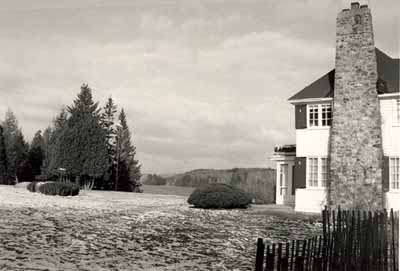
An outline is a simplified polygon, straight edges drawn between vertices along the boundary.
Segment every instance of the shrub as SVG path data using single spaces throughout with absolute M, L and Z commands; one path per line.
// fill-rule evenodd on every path
M 48 183 L 44 183 L 38 187 L 38 191 L 41 193 L 48 195 L 73 196 L 78 195 L 80 190 L 79 185 L 78 185 L 74 183 L 54 182 L 46 182 Z
M 31 192 L 36 192 L 36 186 L 37 182 L 31 182 L 27 185 L 27 189 Z
M 220 208 L 226 209 L 239 208 L 247 208 L 250 204 L 252 200 L 249 194 L 239 188 L 232 186 L 224 184 L 213 184 L 198 188 L 191 194 L 187 202 L 197 208 L 215 209 Z

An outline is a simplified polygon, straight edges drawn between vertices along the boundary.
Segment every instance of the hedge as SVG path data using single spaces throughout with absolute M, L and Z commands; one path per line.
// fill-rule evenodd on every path
M 35 182 L 31 182 L 27 187 L 28 190 L 32 192 L 39 192 L 48 195 L 72 196 L 75 196 L 79 194 L 80 189 L 79 185 L 75 184 L 76 183 L 56 182 L 47 182 L 43 183 Z
M 213 184 L 198 188 L 191 194 L 187 202 L 197 208 L 214 209 L 219 209 L 246 208 L 250 206 L 252 199 L 250 195 L 243 190 L 237 187 L 229 185 L 223 184 Z

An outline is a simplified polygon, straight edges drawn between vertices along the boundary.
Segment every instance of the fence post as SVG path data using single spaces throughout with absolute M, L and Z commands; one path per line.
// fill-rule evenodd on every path
M 395 240 L 396 236 L 395 235 L 395 228 L 396 226 L 394 216 L 393 208 L 392 207 L 390 215 L 391 217 L 391 228 L 392 248 L 392 255 L 393 269 L 394 271 L 397 270 L 396 259 L 396 255 Z
M 290 244 L 288 241 L 285 246 L 285 256 L 282 260 L 281 265 L 281 271 L 288 271 L 289 266 L 290 250 Z
M 278 246 L 277 264 L 277 271 L 281 271 L 282 257 L 282 243 L 279 243 Z
M 255 270 L 258 271 L 263 271 L 264 254 L 265 246 L 262 238 L 258 238 L 257 245 L 256 263 Z

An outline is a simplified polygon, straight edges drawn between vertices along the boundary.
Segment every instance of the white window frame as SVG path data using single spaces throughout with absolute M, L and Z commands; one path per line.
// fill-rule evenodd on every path
M 319 159 L 320 163 L 319 163 L 320 165 L 319 170 L 320 168 L 319 175 L 319 182 L 321 187 L 325 187 L 327 186 L 328 178 L 329 174 L 328 159 L 327 157 L 320 157 Z M 325 167 L 325 172 L 324 170 Z M 322 165 L 324 164 L 324 166 Z M 323 162 L 324 160 L 324 163 Z
M 321 104 L 320 107 L 321 116 L 320 119 L 320 126 L 325 127 L 330 127 L 332 124 L 332 105 L 330 104 Z M 326 113 L 325 111 L 326 116 L 324 119 L 323 112 L 324 109 L 326 109 Z M 328 118 L 328 112 L 330 111 L 330 118 Z M 323 123 L 325 119 L 326 123 L 325 126 Z M 329 126 L 328 124 L 329 122 Z M 329 108 L 329 111 L 328 110 Z
M 313 156 L 311 157 L 307 157 L 306 178 L 306 187 L 309 189 L 325 189 L 328 178 L 328 158 L 326 157 L 319 157 Z M 316 159 L 317 163 L 317 170 L 316 174 L 317 178 L 317 185 L 311 185 L 311 180 L 310 178 L 311 174 L 310 169 L 311 171 L 311 159 Z M 322 162 L 323 160 L 326 161 L 326 169 L 325 173 L 326 179 L 323 179 Z
M 307 128 L 312 129 L 328 129 L 330 128 L 332 124 L 332 120 L 333 108 L 331 103 L 325 103 L 319 104 L 313 103 L 315 104 L 307 104 Z M 330 125 L 322 125 L 323 122 L 322 117 L 322 112 L 323 108 L 330 108 L 331 116 L 330 121 Z M 317 125 L 315 125 L 311 126 L 310 123 L 311 119 L 310 118 L 310 113 L 311 109 L 315 109 L 316 107 L 317 111 Z M 325 119 L 328 120 L 328 118 Z
M 389 157 L 389 190 L 392 191 L 399 191 L 400 189 L 400 157 Z
M 311 105 L 307 105 L 307 127 L 310 128 L 318 127 L 319 125 L 319 106 L 316 104 L 309 104 Z M 317 112 L 316 125 L 311 125 L 311 121 L 312 119 L 314 124 L 315 120 L 310 118 L 311 110 L 315 110 L 315 108 Z M 314 115 L 314 112 L 313 113 Z

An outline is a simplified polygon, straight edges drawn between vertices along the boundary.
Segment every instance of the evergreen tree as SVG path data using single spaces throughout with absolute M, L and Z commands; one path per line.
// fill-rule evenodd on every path
M 47 128 L 44 133 L 44 139 L 45 159 L 43 163 L 42 170 L 43 174 L 50 175 L 58 175 L 58 167 L 56 159 L 58 157 L 60 149 L 59 146 L 60 140 L 59 140 L 66 126 L 67 121 L 68 117 L 68 114 L 65 108 L 62 108 L 60 112 L 53 120 L 52 127 Z
M 104 106 L 103 111 L 101 115 L 101 122 L 106 134 L 107 150 L 109 159 L 109 163 L 108 170 L 104 178 L 103 189 L 107 190 L 111 190 L 114 188 L 115 174 L 114 175 L 115 167 L 114 163 L 115 159 L 115 139 L 116 133 L 114 119 L 115 114 L 117 111 L 117 107 L 114 102 L 111 96 L 107 101 L 106 105 Z
M 43 161 L 41 167 L 41 173 L 44 175 L 50 175 L 49 168 L 49 162 L 50 164 L 49 157 L 51 156 L 50 149 L 51 129 L 50 125 L 49 127 L 48 127 L 44 130 L 42 138 L 43 138 Z
M 122 109 L 119 118 L 119 124 L 116 131 L 116 149 L 115 154 L 116 163 L 115 182 L 115 190 L 126 191 L 137 191 L 140 185 L 139 181 L 141 176 L 140 170 L 140 166 L 138 160 L 135 160 L 136 150 L 131 141 L 131 134 L 127 123 L 126 116 L 124 109 Z
M 17 177 L 17 181 L 20 182 L 19 177 L 20 177 L 18 173 L 23 172 L 24 176 L 28 176 L 30 177 L 32 176 L 32 172 L 30 164 L 28 167 L 25 165 L 29 164 L 28 157 L 29 145 L 25 140 L 21 130 L 18 130 L 16 134 L 14 144 L 12 150 L 15 156 L 15 170 L 14 177 L 15 175 Z M 35 179 L 31 177 L 29 181 L 33 181 Z M 25 179 L 23 180 L 27 181 L 29 180 Z M 23 168 L 23 171 L 20 169 Z
M 106 134 L 108 149 L 110 155 L 113 155 L 114 151 L 115 141 L 115 135 L 116 135 L 114 119 L 115 114 L 117 111 L 117 107 L 114 103 L 114 102 L 112 97 L 108 98 L 107 102 L 103 109 L 103 113 L 101 115 L 101 122 L 106 132 Z
M 5 141 L 3 134 L 3 128 L 4 127 L 0 126 L 0 184 L 7 184 L 8 182 L 8 176 L 7 178 L 8 170 L 8 162 L 6 154 L 6 150 Z
M 101 120 L 98 107 L 98 103 L 93 102 L 91 90 L 87 85 L 83 85 L 80 92 L 71 107 L 68 107 L 68 112 L 70 115 L 56 140 L 55 150 L 56 155 L 52 158 L 54 168 L 65 168 L 68 174 L 74 176 L 78 180 L 82 177 L 88 177 L 99 180 L 106 172 L 108 165 L 108 157 L 106 141 L 106 134 L 99 120 Z M 95 187 L 101 187 L 102 183 L 96 183 Z
M 17 167 L 27 159 L 27 155 L 29 146 L 25 141 L 21 130 L 18 126 L 18 122 L 16 117 L 12 111 L 9 109 L 7 110 L 5 119 L 3 123 L 3 133 L 5 145 L 8 168 L 7 176 L 14 177 L 16 176 Z
M 36 176 L 41 174 L 41 168 L 44 158 L 44 141 L 40 130 L 35 133 L 35 134 L 30 147 L 28 158 L 29 161 L 31 166 L 33 175 Z

